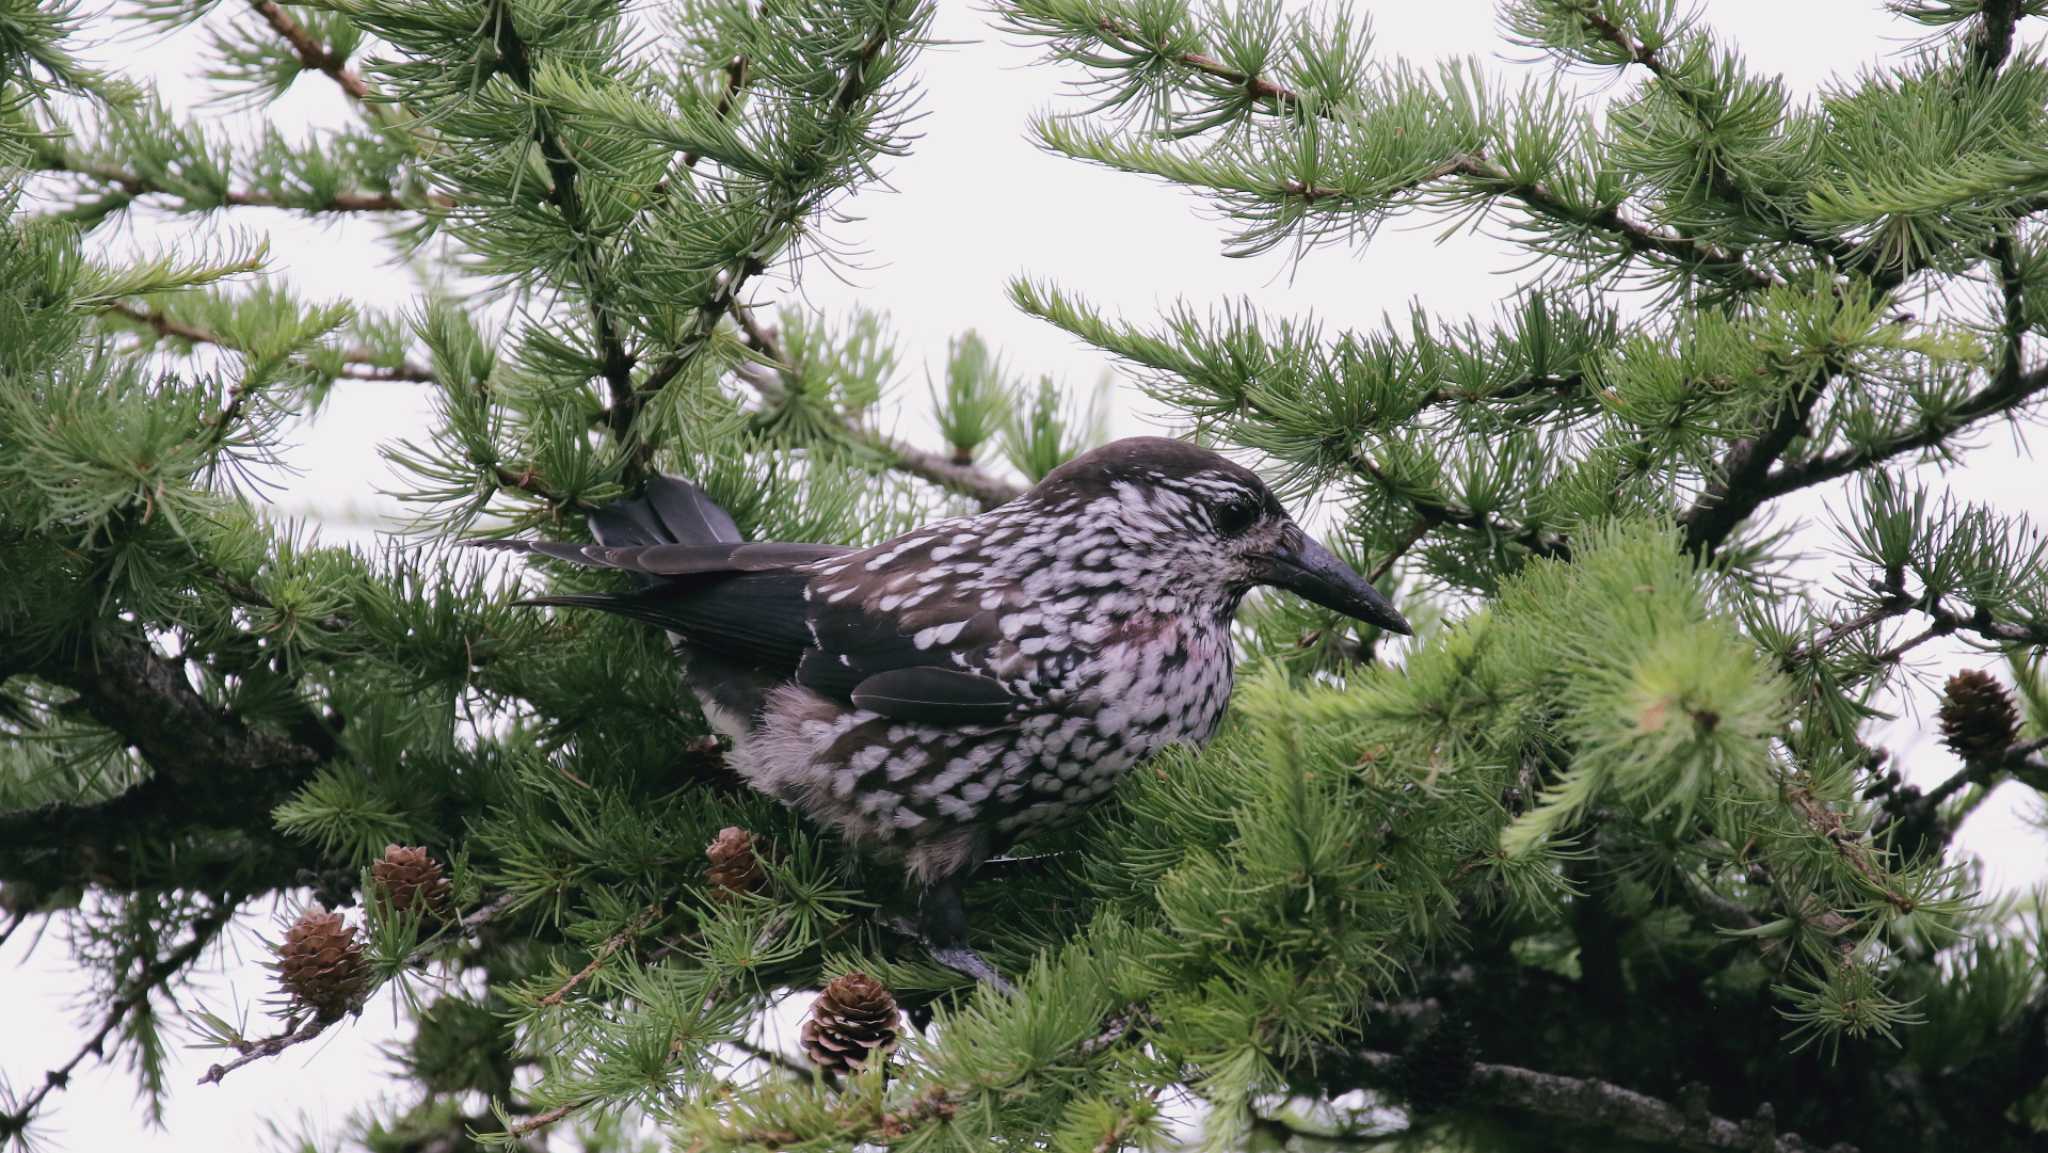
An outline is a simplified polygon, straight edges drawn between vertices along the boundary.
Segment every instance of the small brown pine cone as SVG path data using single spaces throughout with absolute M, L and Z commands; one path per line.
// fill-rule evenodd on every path
M 1998 756 L 2016 740 L 2020 721 L 2013 699 L 2004 686 L 1992 675 L 1978 670 L 1970 670 L 1956 674 L 1948 680 L 1939 713 L 1940 728 L 1946 745 L 1963 759 L 1972 761 Z
M 759 892 L 768 879 L 760 861 L 759 850 L 761 846 L 750 832 L 737 826 L 728 826 L 720 831 L 705 851 L 709 864 L 705 875 L 714 896 L 727 899 L 741 893 Z
M 445 919 L 452 912 L 452 886 L 438 862 L 423 848 L 394 845 L 388 845 L 382 857 L 371 865 L 372 880 L 387 899 L 391 908 L 400 913 L 418 911 L 427 916 Z
M 822 1069 L 840 1073 L 861 1065 L 873 1054 L 886 1054 L 898 1040 L 898 1014 L 895 1000 L 883 983 L 855 970 L 830 981 L 816 998 L 801 1031 L 802 1045 L 812 1061 Z
M 315 905 L 305 910 L 289 929 L 282 944 L 277 947 L 275 967 L 279 984 L 290 997 L 293 1010 L 309 1009 L 323 1020 L 334 1020 L 354 1007 L 367 985 L 369 971 L 354 927 L 345 923 L 341 915 Z

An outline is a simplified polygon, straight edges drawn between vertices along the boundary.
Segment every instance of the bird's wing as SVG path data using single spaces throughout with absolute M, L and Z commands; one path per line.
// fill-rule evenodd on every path
M 1006 643 L 1000 628 L 999 604 L 984 604 L 983 595 L 959 592 L 960 567 L 943 560 L 945 533 L 927 529 L 865 551 L 810 566 L 817 574 L 809 589 L 808 617 L 813 640 L 797 671 L 797 681 L 819 692 L 896 719 L 939 724 L 999 724 L 1014 719 L 1026 702 L 1010 683 L 990 674 L 992 652 Z
M 1018 701 L 999 681 L 966 671 L 932 666 L 916 666 L 896 669 L 868 676 L 853 688 L 849 697 L 855 706 L 895 719 L 948 725 L 969 724 L 1003 724 L 1012 718 Z
M 920 533 L 859 552 L 841 546 L 763 542 L 749 543 L 613 545 L 518 541 L 478 542 L 485 547 L 516 549 L 582 565 L 631 572 L 649 583 L 632 593 L 541 596 L 521 603 L 598 609 L 656 625 L 733 662 L 802 684 L 821 694 L 896 719 L 938 724 L 999 724 L 1014 719 L 1023 700 L 1003 681 L 970 667 L 968 657 L 1003 643 L 997 611 L 950 593 L 947 580 L 920 581 L 935 572 L 929 552 L 933 537 Z
M 550 541 L 495 540 L 470 542 L 475 547 L 533 553 L 589 567 L 609 568 L 652 577 L 679 577 L 736 573 L 758 573 L 779 571 L 853 552 L 848 546 L 768 542 L 726 542 L 706 544 L 664 543 L 626 546 Z

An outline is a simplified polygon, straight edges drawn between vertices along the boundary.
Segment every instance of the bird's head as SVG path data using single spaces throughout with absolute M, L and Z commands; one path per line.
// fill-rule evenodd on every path
M 1315 603 L 1392 632 L 1408 635 L 1410 627 L 1384 595 L 1295 523 L 1257 474 L 1209 450 L 1171 438 L 1137 437 L 1116 441 L 1075 458 L 1046 476 L 1025 498 L 1043 507 L 1082 515 L 1089 524 L 1109 526 L 1121 569 L 1190 603 L 1209 602 L 1229 610 L 1249 587 L 1264 585 L 1285 589 Z M 1076 540 L 1084 556 L 1106 546 Z

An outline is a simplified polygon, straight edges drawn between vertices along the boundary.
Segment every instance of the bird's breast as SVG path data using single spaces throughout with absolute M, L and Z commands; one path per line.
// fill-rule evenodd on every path
M 1089 683 L 1081 687 L 1075 698 L 1094 713 L 1095 726 L 1106 736 L 1123 741 L 1140 758 L 1170 743 L 1206 741 L 1214 732 L 1228 703 L 1232 678 L 1232 655 L 1225 627 L 1181 615 L 1135 614 L 1117 623 L 1087 666 Z

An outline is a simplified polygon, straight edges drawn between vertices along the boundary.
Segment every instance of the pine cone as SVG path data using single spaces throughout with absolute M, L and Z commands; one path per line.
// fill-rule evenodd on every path
M 452 912 L 452 886 L 439 864 L 421 847 L 388 845 L 382 857 L 371 865 L 372 880 L 387 898 L 391 909 L 400 913 L 418 911 L 435 918 L 445 919 Z
M 749 831 L 737 826 L 728 826 L 720 831 L 705 851 L 709 864 L 705 875 L 715 897 L 728 899 L 741 893 L 758 892 L 766 883 L 767 877 L 760 863 L 756 839 Z
M 292 1009 L 309 1009 L 323 1020 L 334 1020 L 354 1007 L 367 985 L 369 972 L 355 928 L 345 923 L 341 915 L 315 905 L 305 910 L 287 932 L 284 942 L 276 950 L 277 981 L 290 996 Z
M 1991 674 L 1970 669 L 1948 679 L 1945 695 L 1939 711 L 1940 726 L 1946 746 L 1966 760 L 1972 761 L 1999 756 L 2017 737 L 2019 720 L 2015 704 L 2005 687 Z
M 815 1064 L 828 1071 L 843 1072 L 863 1064 L 871 1054 L 885 1054 L 894 1047 L 898 1036 L 896 1001 L 884 985 L 863 973 L 854 970 L 829 982 L 815 1001 L 801 1032 L 802 1046 Z

